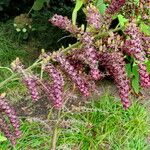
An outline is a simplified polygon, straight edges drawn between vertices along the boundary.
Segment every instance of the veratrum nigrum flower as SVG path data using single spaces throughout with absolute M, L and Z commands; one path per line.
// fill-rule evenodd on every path
M 87 10 L 86 15 L 86 19 L 88 24 L 96 29 L 100 29 L 100 28 L 102 24 L 101 20 L 102 22 L 102 19 L 98 9 L 94 6 L 92 5 L 88 6 L 87 5 L 86 12 Z
M 62 106 L 63 91 L 64 81 L 63 77 L 60 71 L 52 64 L 47 64 L 45 68 L 45 71 L 48 72 L 49 76 L 51 77 L 53 82 L 51 86 L 51 92 L 53 100 L 54 107 L 57 108 L 61 108 Z
M 141 87 L 147 88 L 150 87 L 150 77 L 147 71 L 145 64 L 144 65 L 146 58 L 146 54 L 144 50 L 143 51 L 142 40 L 142 36 L 139 31 L 138 27 L 135 26 L 137 25 L 133 22 L 131 22 L 128 26 L 128 27 L 125 32 L 126 32 L 126 34 L 130 36 L 130 39 L 126 40 L 124 47 L 123 45 L 123 50 L 128 54 L 133 56 L 135 59 L 138 65 L 139 71 L 140 81 Z
M 56 59 L 61 65 L 61 66 L 65 71 L 66 72 L 67 72 L 69 76 L 72 80 L 77 86 L 78 88 L 84 96 L 89 96 L 90 93 L 89 86 L 88 84 L 82 76 L 78 74 L 78 71 L 76 70 L 75 69 L 64 56 L 60 55 L 57 55 Z
M 105 67 L 105 68 L 114 79 L 119 92 L 120 97 L 124 108 L 126 109 L 130 106 L 129 95 L 130 88 L 129 84 L 129 80 L 128 80 L 125 68 L 125 64 L 124 60 L 123 55 L 121 52 L 117 52 L 107 53 L 108 52 L 100 54 L 100 59 L 101 65 Z
M 111 3 L 106 10 L 107 13 L 112 14 L 117 13 L 125 3 L 127 1 L 125 0 L 112 0 Z
M 6 136 L 11 142 L 14 146 L 16 144 L 16 140 L 20 137 L 21 133 L 20 128 L 19 130 L 20 126 L 19 120 L 14 109 L 6 102 L 5 98 L 1 95 L 0 96 L 0 129 L 2 129 L 2 130 Z M 4 118 L 4 115 L 7 116 L 10 122 L 10 125 L 7 124 Z M 10 126 L 11 125 L 13 127 L 13 132 L 10 132 L 11 130 Z
M 71 23 L 71 21 L 66 17 L 64 17 L 60 15 L 55 14 L 50 20 L 49 18 L 49 23 L 50 21 L 53 25 L 65 30 L 73 34 L 75 34 L 79 33 L 79 28 Z

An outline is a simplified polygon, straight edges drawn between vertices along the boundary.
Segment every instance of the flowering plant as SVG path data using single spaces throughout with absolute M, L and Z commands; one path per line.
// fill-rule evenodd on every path
M 142 25 L 147 27 L 149 11 L 147 7 L 149 2 L 141 0 L 138 4 L 123 0 L 114 0 L 100 3 L 100 1 L 93 2 L 77 0 L 75 8 L 72 17 L 72 21 L 66 17 L 56 14 L 52 18 L 48 19 L 50 23 L 68 32 L 77 39 L 77 43 L 70 45 L 66 48 L 61 48 L 57 51 L 53 53 L 48 53 L 42 52 L 38 60 L 33 65 L 28 68 L 25 68 L 18 58 L 11 64 L 13 72 L 13 75 L 0 83 L 0 89 L 17 76 L 20 75 L 28 90 L 33 100 L 36 101 L 40 99 L 41 93 L 44 93 L 56 109 L 61 109 L 63 102 L 63 89 L 66 77 L 74 83 L 84 97 L 89 97 L 96 87 L 95 83 L 99 80 L 103 79 L 105 76 L 109 76 L 113 78 L 118 89 L 121 101 L 124 109 L 128 109 L 131 104 L 129 97 L 132 86 L 135 89 L 133 80 L 128 77 L 133 73 L 127 74 L 129 68 L 132 72 L 136 65 L 139 77 L 138 81 L 142 89 L 143 88 L 150 88 L 150 76 L 147 67 L 149 64 L 149 42 L 150 44 L 149 32 L 143 30 Z M 0 126 L 5 134 L 14 145 L 16 139 L 20 136 L 19 123 L 14 111 L 4 100 L 4 96 L 0 96 Z M 83 5 L 87 24 L 79 27 L 76 22 L 77 12 Z M 14 135 L 9 130 L 9 128 L 5 122 L 3 115 L 7 115 L 14 129 Z M 37 66 L 41 66 L 41 76 L 36 74 L 31 70 Z M 114 18 L 119 20 L 117 25 L 115 27 L 111 28 Z M 126 71 L 126 66 L 127 62 L 132 60 L 132 63 Z M 49 79 L 43 77 L 43 73 L 48 75 Z M 139 6 L 140 11 L 136 12 Z

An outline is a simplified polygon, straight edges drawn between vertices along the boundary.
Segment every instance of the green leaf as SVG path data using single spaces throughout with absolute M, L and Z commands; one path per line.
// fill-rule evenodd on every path
M 76 0 L 76 4 L 72 14 L 72 22 L 75 26 L 77 17 L 77 12 L 79 11 L 82 6 L 84 2 L 83 0 Z
M 33 10 L 37 11 L 41 10 L 44 4 L 47 0 L 36 0 L 33 5 L 32 8 Z
M 134 0 L 134 3 L 137 5 L 139 5 L 139 0 Z
M 96 4 L 97 8 L 98 8 L 100 13 L 103 14 L 104 14 L 106 9 L 106 4 L 102 1 L 104 0 L 98 0 Z
M 104 4 L 102 4 L 99 8 L 100 14 L 104 14 L 106 9 L 106 5 Z
M 150 26 L 149 26 L 142 22 L 140 25 L 140 28 L 142 32 L 149 36 L 150 36 Z
M 121 27 L 124 27 L 126 25 L 124 24 L 128 22 L 128 19 L 127 19 L 122 15 L 119 14 L 118 17 L 119 23 Z
M 149 60 L 144 64 L 146 64 L 148 73 L 150 73 L 150 60 Z
M 132 81 L 132 86 L 135 92 L 138 94 L 140 90 L 139 77 L 138 66 L 137 65 L 133 65 L 132 72 L 133 76 Z
M 132 73 L 131 68 L 131 64 L 129 63 L 130 64 L 126 64 L 126 67 L 125 65 L 127 73 L 129 78 L 131 77 Z
M 3 7 L 1 5 L 0 7 L 0 11 L 3 11 Z
M 0 142 L 8 141 L 7 140 L 7 138 L 1 135 L 0 136 Z

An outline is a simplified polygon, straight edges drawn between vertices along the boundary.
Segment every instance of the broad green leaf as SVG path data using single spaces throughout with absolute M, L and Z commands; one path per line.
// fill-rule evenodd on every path
M 129 22 L 128 21 L 128 19 L 127 19 L 122 15 L 119 14 L 118 17 L 119 23 L 121 27 L 125 26 L 125 23 Z
M 33 5 L 32 8 L 33 10 L 37 11 L 41 10 L 44 4 L 44 2 L 48 1 L 46 0 L 36 0 Z
M 132 81 L 132 86 L 135 92 L 138 94 L 140 90 L 139 78 L 138 67 L 137 65 L 133 65 L 132 72 L 133 76 Z
M 7 138 L 1 135 L 0 136 L 0 142 L 8 141 L 7 140 Z
M 76 0 L 76 4 L 72 14 L 72 22 L 75 26 L 77 17 L 77 12 L 79 11 L 82 6 L 84 2 L 83 0 Z
M 147 35 L 149 35 L 150 37 L 150 26 L 149 26 L 142 22 L 140 25 L 140 27 L 141 31 Z

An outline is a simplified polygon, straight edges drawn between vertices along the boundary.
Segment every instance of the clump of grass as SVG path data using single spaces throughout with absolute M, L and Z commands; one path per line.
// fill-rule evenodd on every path
M 61 115 L 60 127 L 57 133 L 57 146 L 56 146 L 58 150 L 71 150 L 76 148 L 76 150 L 149 150 L 149 145 L 147 139 L 149 132 L 149 119 L 148 112 L 145 107 L 137 102 L 133 102 L 133 105 L 127 111 L 123 110 L 119 100 L 113 97 L 106 93 L 105 95 L 98 99 L 99 100 L 94 100 L 88 103 L 87 105 L 78 107 L 70 111 L 63 111 Z M 50 145 L 52 137 L 52 131 L 49 131 L 44 128 L 44 125 L 34 121 L 30 122 L 23 120 L 21 128 L 23 135 L 17 145 L 13 150 L 46 150 L 50 149 Z M 0 143 L 0 149 L 11 149 L 8 141 Z M 56 121 L 58 120 L 53 120 L 52 121 Z M 46 122 L 47 123 L 52 120 Z
M 132 106 L 127 111 L 123 110 L 121 104 L 120 106 L 120 101 L 115 100 L 114 98 L 106 94 L 97 101 L 94 101 L 87 106 L 79 108 L 80 111 L 72 113 L 66 113 L 65 118 L 66 119 L 70 120 L 70 126 L 67 128 L 62 130 L 58 139 L 59 147 L 68 145 L 70 148 L 70 150 L 74 147 L 78 148 L 80 150 L 118 150 L 149 150 L 148 145 L 146 137 L 148 136 L 149 130 L 148 118 L 148 114 L 145 107 L 136 102 L 134 102 Z

